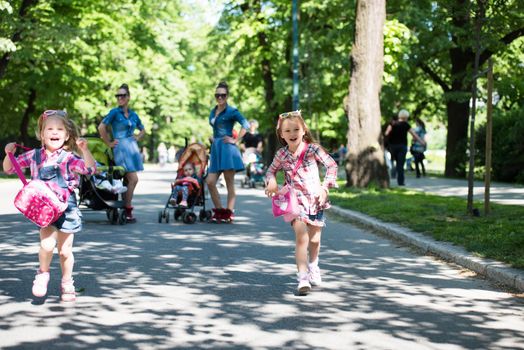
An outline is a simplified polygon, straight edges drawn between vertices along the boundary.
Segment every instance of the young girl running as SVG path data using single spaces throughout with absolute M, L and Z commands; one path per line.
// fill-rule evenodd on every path
M 31 150 L 17 157 L 18 162 L 21 168 L 31 167 L 31 179 L 39 179 L 47 182 L 60 198 L 67 198 L 68 206 L 63 215 L 50 225 L 40 229 L 39 268 L 33 282 L 32 292 L 35 297 L 44 297 L 47 292 L 47 287 L 50 277 L 50 266 L 55 245 L 57 245 L 62 273 L 61 288 L 61 300 L 66 301 L 74 301 L 76 297 L 74 282 L 72 276 L 74 261 L 72 250 L 74 235 L 82 229 L 81 214 L 78 208 L 74 190 L 79 184 L 79 174 L 90 175 L 94 173 L 96 169 L 95 161 L 87 146 L 87 140 L 78 137 L 78 131 L 73 122 L 69 120 L 65 111 L 57 110 L 47 110 L 38 119 L 37 137 L 42 143 L 42 148 Z M 5 146 L 6 157 L 3 162 L 3 168 L 6 173 L 14 173 L 13 165 L 7 154 L 15 151 L 16 143 L 10 143 Z M 82 152 L 83 159 L 71 152 L 78 149 Z
M 312 285 L 316 286 L 321 284 L 321 274 L 318 266 L 321 234 L 321 230 L 324 225 L 324 209 L 329 208 L 328 197 L 328 190 L 332 187 L 337 187 L 337 164 L 329 154 L 314 140 L 299 111 L 280 114 L 276 130 L 278 139 L 284 147 L 278 150 L 266 174 L 267 183 L 266 194 L 270 197 L 278 193 L 278 186 L 275 176 L 279 169 L 284 170 L 286 183 L 291 184 L 295 190 L 300 208 L 300 216 L 291 222 L 293 228 L 295 232 L 296 242 L 295 256 L 298 273 L 298 284 L 297 288 L 298 294 L 303 295 L 309 293 Z M 318 166 L 319 161 L 326 169 L 326 176 L 321 184 Z M 292 178 L 294 168 L 302 157 L 302 161 Z

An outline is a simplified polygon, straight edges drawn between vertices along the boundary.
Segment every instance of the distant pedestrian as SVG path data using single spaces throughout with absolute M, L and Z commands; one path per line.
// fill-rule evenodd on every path
M 215 90 L 215 99 L 217 104 L 211 111 L 209 117 L 209 122 L 213 129 L 213 139 L 211 145 L 210 164 L 206 181 L 210 195 L 214 205 L 211 222 L 232 222 L 234 217 L 234 211 L 236 196 L 234 184 L 234 177 L 236 172 L 244 170 L 244 166 L 238 145 L 249 127 L 249 123 L 238 110 L 227 103 L 229 92 L 228 85 L 224 82 L 220 82 Z M 217 186 L 217 181 L 222 173 L 226 182 L 227 194 L 227 201 L 226 208 L 223 208 Z M 240 131 L 235 138 L 233 128 L 235 123 L 239 123 L 241 127 Z
M 397 182 L 399 186 L 405 186 L 404 166 L 405 164 L 408 144 L 407 137 L 408 132 L 419 142 L 425 145 L 425 141 L 419 138 L 407 121 L 410 113 L 405 109 L 401 109 L 398 114 L 398 121 L 394 121 L 389 124 L 385 132 L 385 136 L 388 137 L 388 141 L 392 159 L 395 163 L 396 169 Z
M 319 256 L 322 227 L 325 225 L 324 210 L 330 207 L 328 200 L 329 187 L 337 187 L 337 164 L 333 159 L 314 139 L 299 111 L 280 114 L 277 126 L 277 137 L 284 147 L 277 151 L 266 175 L 267 179 L 266 193 L 270 198 L 278 192 L 278 185 L 276 181 L 276 173 L 283 169 L 286 183 L 292 185 L 296 193 L 300 210 L 300 216 L 291 222 L 295 233 L 296 243 L 295 253 L 298 283 L 297 290 L 298 294 L 307 294 L 313 286 L 321 284 L 321 276 L 319 266 Z M 319 161 L 326 169 L 325 178 L 321 184 L 318 166 Z M 302 161 L 295 172 L 293 170 L 302 157 Z
M 113 149 L 114 157 L 116 165 L 124 166 L 126 170 L 125 177 L 126 181 L 127 191 L 123 196 L 126 219 L 128 223 L 134 223 L 137 219 L 133 216 L 132 209 L 133 211 L 132 201 L 135 189 L 138 182 L 138 177 L 137 172 L 143 171 L 143 159 L 137 142 L 141 140 L 145 134 L 145 129 L 137 113 L 133 110 L 129 108 L 130 94 L 129 88 L 127 84 L 122 84 L 117 91 L 116 96 L 118 107 L 111 109 L 108 114 L 98 126 L 98 130 L 102 139 L 107 145 Z M 112 132 L 112 139 L 110 138 L 108 130 L 110 124 Z M 135 129 L 140 130 L 135 135 Z
M 161 166 L 159 167 L 164 167 L 168 160 L 168 151 L 167 147 L 164 142 L 160 142 L 157 148 L 158 158 L 158 164 Z
M 177 151 L 174 145 L 170 145 L 170 146 L 167 151 L 168 157 L 167 156 L 168 162 L 169 163 L 175 163 L 176 159 L 176 155 Z
M 422 176 L 426 175 L 424 163 L 425 156 L 424 153 L 426 151 L 427 145 L 425 137 L 426 132 L 425 124 L 419 117 L 415 118 L 416 126 L 414 130 L 415 134 L 421 139 L 424 140 L 424 144 L 420 143 L 417 139 L 414 138 L 412 144 L 410 148 L 411 154 L 413 155 L 416 173 L 416 177 L 419 178 L 421 177 L 421 169 L 422 171 Z
M 76 196 L 74 191 L 79 185 L 79 174 L 88 175 L 94 174 L 96 170 L 96 163 L 90 151 L 86 140 L 78 137 L 78 130 L 74 123 L 69 119 L 66 112 L 61 110 L 47 110 L 38 119 L 37 137 L 43 143 L 41 148 L 31 150 L 17 157 L 17 161 L 21 168 L 31 168 L 31 179 L 39 179 L 46 182 L 59 198 L 68 203 L 67 210 L 55 221 L 48 226 L 40 228 L 39 268 L 33 281 L 32 292 L 35 297 L 44 297 L 47 293 L 47 289 L 50 278 L 50 268 L 55 246 L 57 246 L 62 273 L 61 286 L 61 300 L 68 302 L 76 300 L 76 295 L 73 277 L 74 258 L 72 249 L 75 234 L 80 232 L 82 228 L 81 214 L 77 206 Z M 6 157 L 3 162 L 3 168 L 6 173 L 14 173 L 14 167 L 7 154 L 14 152 L 16 146 L 13 142 L 5 146 Z M 81 152 L 83 159 L 75 154 L 76 149 Z

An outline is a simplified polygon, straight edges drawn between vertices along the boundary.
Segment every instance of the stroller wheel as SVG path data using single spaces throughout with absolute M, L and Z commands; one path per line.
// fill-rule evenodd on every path
M 119 217 L 118 209 L 116 208 L 112 208 L 111 211 L 111 224 L 116 225 L 118 223 Z
M 127 223 L 127 219 L 125 214 L 125 210 L 121 210 L 119 216 L 118 224 L 123 225 Z
M 159 211 L 158 218 L 158 223 L 162 223 L 162 221 L 163 211 L 161 211 L 163 210 Z
M 201 209 L 199 213 L 199 220 L 202 222 L 207 219 L 207 215 L 205 210 Z
M 169 212 L 166 208 L 164 211 L 165 222 L 168 223 L 169 221 Z
M 184 223 L 188 224 L 192 224 L 196 222 L 196 216 L 194 213 L 190 212 L 184 212 L 182 215 L 182 219 Z

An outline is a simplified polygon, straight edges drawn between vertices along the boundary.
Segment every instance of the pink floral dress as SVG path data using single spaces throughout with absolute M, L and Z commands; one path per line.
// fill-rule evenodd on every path
M 306 151 L 302 163 L 292 179 L 291 176 L 300 156 L 299 153 L 296 157 L 289 151 L 287 146 L 282 148 L 277 151 L 266 175 L 267 180 L 274 179 L 278 170 L 283 170 L 285 175 L 286 183 L 292 184 L 293 188 L 295 189 L 301 213 L 299 219 L 309 224 L 317 226 L 324 226 L 323 210 L 331 207 L 327 201 L 321 208 L 318 204 L 318 197 L 320 192 L 323 188 L 327 189 L 337 187 L 337 164 L 334 160 L 323 148 L 316 144 L 306 144 Z M 326 168 L 326 173 L 323 182 L 321 183 L 318 163 L 320 163 Z

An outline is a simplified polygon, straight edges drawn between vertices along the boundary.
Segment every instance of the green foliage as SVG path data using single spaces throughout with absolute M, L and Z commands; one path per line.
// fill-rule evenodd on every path
M 524 133 L 524 104 L 519 109 L 515 109 L 505 113 L 499 110 L 497 116 L 493 118 L 492 153 L 492 179 L 496 181 L 515 182 L 524 183 L 524 140 L 522 136 Z M 476 159 L 476 165 L 484 168 L 485 162 L 485 154 L 486 124 L 477 130 L 476 139 L 476 148 L 478 151 Z
M 490 258 L 508 263 L 517 268 L 524 268 L 524 234 L 521 229 L 524 222 L 524 208 L 520 206 L 500 205 L 492 204 L 492 214 L 478 218 L 467 215 L 465 211 L 467 200 L 454 197 L 444 197 L 401 189 L 379 190 L 380 189 L 360 190 L 342 188 L 330 192 L 330 198 L 333 203 L 342 207 L 358 211 L 387 222 L 393 222 L 430 236 L 438 240 L 454 243 L 479 256 Z M 475 204 L 481 208 L 480 203 Z

